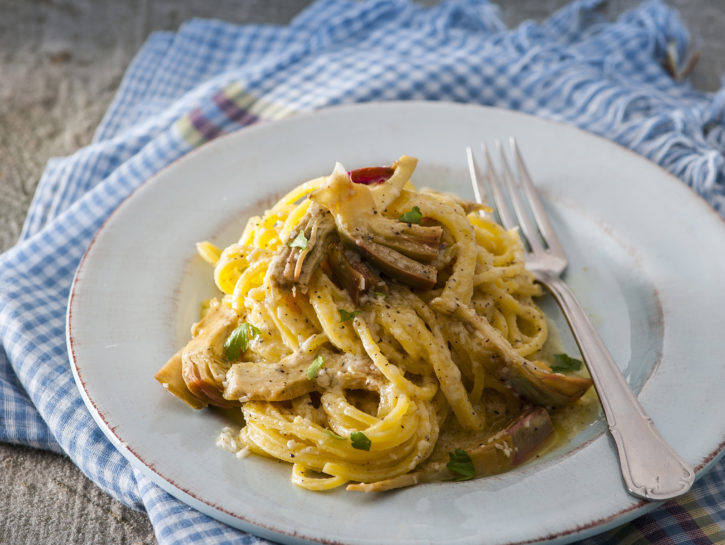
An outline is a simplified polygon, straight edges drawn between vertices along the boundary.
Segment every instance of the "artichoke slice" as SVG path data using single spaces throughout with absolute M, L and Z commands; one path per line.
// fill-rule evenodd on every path
M 521 359 L 510 366 L 506 375 L 506 380 L 510 387 L 520 395 L 541 405 L 553 407 L 566 405 L 580 398 L 589 388 L 592 384 L 592 380 L 588 378 L 551 372 L 533 362 Z
M 200 409 L 208 406 L 208 402 L 192 393 L 187 386 L 183 378 L 182 371 L 182 364 L 181 351 L 179 351 L 167 361 L 167 362 L 153 377 L 158 381 L 171 393 L 185 402 L 194 409 Z
M 277 362 L 241 362 L 233 364 L 226 376 L 224 395 L 225 399 L 235 399 L 241 402 L 252 401 L 289 401 L 313 391 L 371 390 L 376 391 L 382 387 L 383 377 L 368 358 L 347 353 L 339 354 L 324 349 L 317 353 L 296 351 Z M 319 356 L 322 360 L 321 365 L 316 371 L 315 376 L 311 378 L 309 374 L 310 367 Z
M 517 419 L 506 428 L 482 441 L 462 447 L 471 459 L 477 477 L 494 475 L 508 471 L 524 463 L 551 444 L 555 435 L 553 424 L 548 412 L 543 407 L 535 407 L 524 411 Z M 369 492 L 390 490 L 427 482 L 434 482 L 456 480 L 460 476 L 448 469 L 446 460 L 436 460 L 424 464 L 416 471 L 389 479 L 370 483 L 349 484 L 347 490 Z
M 338 164 L 323 186 L 310 195 L 310 199 L 331 213 L 341 239 L 382 272 L 394 279 L 416 288 L 431 288 L 436 284 L 437 268 L 426 264 L 438 258 L 442 227 L 438 225 L 425 226 L 404 222 L 382 215 L 387 212 L 386 207 L 399 196 L 417 161 L 408 157 L 402 157 L 394 166 L 394 171 L 388 180 L 372 187 L 352 181 L 346 171 Z M 364 178 L 374 178 L 376 174 L 366 173 Z
M 377 287 L 383 284 L 379 277 L 360 257 L 357 253 L 348 250 L 338 243 L 334 243 L 329 246 L 327 257 L 329 265 L 335 282 L 340 288 L 345 289 L 354 303 L 357 304 L 360 296 L 364 291 Z
M 343 235 L 346 241 L 353 244 L 360 254 L 390 277 L 414 288 L 429 289 L 436 285 L 437 278 L 437 269 L 431 265 L 421 263 L 400 253 L 393 249 L 370 240 L 361 239 L 351 239 Z
M 517 393 L 537 405 L 553 407 L 569 404 L 580 398 L 592 386 L 592 380 L 588 378 L 555 373 L 547 369 L 542 365 L 524 358 L 512 347 L 499 330 L 495 329 L 485 318 L 479 315 L 472 309 L 459 306 L 454 310 L 457 316 L 474 328 L 475 332 L 479 334 L 484 348 L 493 349 L 496 353 L 483 363 L 487 371 L 505 382 Z
M 270 271 L 275 281 L 280 285 L 286 287 L 298 287 L 305 294 L 312 276 L 326 257 L 327 248 L 336 235 L 335 223 L 330 213 L 313 202 L 302 219 L 300 228 L 291 233 L 287 244 L 281 246 L 277 252 L 270 266 Z M 301 247 L 293 242 L 301 238 L 304 242 Z
M 212 405 L 223 407 L 239 407 L 239 402 L 226 400 L 222 395 L 225 376 L 231 364 L 224 355 L 224 344 L 226 340 L 238 324 L 238 317 L 236 312 L 222 304 L 217 298 L 210 302 L 210 306 L 208 311 L 201 321 L 195 324 L 192 329 L 192 338 L 181 351 L 182 376 L 188 390 L 196 397 Z
M 352 238 L 364 238 L 366 231 L 372 233 L 372 240 L 399 252 L 406 256 L 419 261 L 430 262 L 438 256 L 440 242 L 442 234 L 442 229 L 439 225 L 423 226 L 373 215 L 365 226 L 355 226 L 352 233 Z

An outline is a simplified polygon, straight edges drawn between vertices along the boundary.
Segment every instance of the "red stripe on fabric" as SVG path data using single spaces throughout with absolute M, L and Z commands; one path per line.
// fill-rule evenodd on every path
M 678 524 L 685 532 L 693 545 L 711 545 L 715 542 L 710 539 L 703 531 L 687 510 L 679 504 L 675 502 L 668 502 L 664 507 L 675 519 Z
M 222 91 L 213 96 L 213 100 L 220 109 L 229 119 L 235 122 L 246 125 L 252 124 L 258 121 L 259 117 L 245 109 L 241 107 L 232 100 L 227 97 Z
M 651 515 L 646 514 L 636 519 L 632 523 L 644 536 L 652 545 L 676 545 L 675 542 Z
M 192 125 L 202 136 L 208 140 L 211 140 L 221 133 L 221 129 L 215 125 L 207 118 L 204 115 L 200 108 L 196 108 L 189 114 L 189 118 Z

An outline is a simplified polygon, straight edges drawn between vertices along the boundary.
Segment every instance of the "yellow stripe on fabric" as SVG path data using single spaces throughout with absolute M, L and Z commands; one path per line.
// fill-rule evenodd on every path
M 667 541 L 672 541 L 676 543 L 692 543 L 695 533 L 699 541 L 705 539 L 714 544 L 725 543 L 725 530 L 711 517 L 706 508 L 700 505 L 691 493 L 675 501 L 686 516 L 686 520 L 680 520 L 677 513 L 673 513 L 673 508 L 667 503 L 658 509 L 667 511 L 667 519 L 661 520 L 656 511 L 648 515 L 643 515 L 650 519 L 650 523 L 660 529 L 667 537 Z M 643 529 L 638 528 L 636 518 L 635 521 L 608 532 L 595 539 L 607 543 L 613 542 L 619 545 L 646 545 L 659 542 L 649 538 Z M 694 523 L 695 528 L 687 528 L 687 521 Z
M 611 536 L 616 536 L 616 542 L 620 545 L 642 545 L 649 542 L 641 532 L 637 528 L 630 524 L 620 528 L 611 532 Z
M 692 519 L 705 536 L 710 539 L 713 543 L 725 543 L 725 531 L 717 521 L 713 520 L 706 508 L 700 505 L 694 495 L 691 493 L 675 501 Z
M 247 111 L 252 115 L 265 120 L 275 120 L 283 118 L 296 113 L 296 111 L 282 104 L 268 101 L 252 94 L 243 88 L 238 82 L 234 82 L 223 89 L 222 94 L 227 98 L 235 103 L 239 107 Z
M 188 146 L 194 148 L 206 142 L 206 138 L 193 126 L 189 114 L 186 114 L 176 121 L 174 128 Z
M 268 101 L 258 97 L 244 89 L 239 83 L 234 82 L 223 89 L 212 98 L 229 119 L 236 122 L 247 124 L 261 120 L 276 120 L 293 115 L 296 111 L 283 104 Z M 183 141 L 192 148 L 197 147 L 209 140 L 211 135 L 202 133 L 195 125 L 192 115 L 199 116 L 197 122 L 205 120 L 202 112 L 198 109 L 181 117 L 176 123 L 174 127 Z

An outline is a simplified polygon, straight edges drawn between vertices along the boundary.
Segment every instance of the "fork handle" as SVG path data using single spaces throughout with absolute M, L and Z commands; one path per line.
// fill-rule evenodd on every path
M 571 290 L 560 277 L 538 271 L 535 276 L 552 294 L 560 306 L 571 328 L 584 360 L 588 368 L 602 405 L 611 435 L 616 445 L 623 477 L 628 490 L 632 495 L 650 500 L 667 500 L 687 492 L 694 482 L 695 472 L 672 448 L 661 436 L 626 382 L 614 360 Z

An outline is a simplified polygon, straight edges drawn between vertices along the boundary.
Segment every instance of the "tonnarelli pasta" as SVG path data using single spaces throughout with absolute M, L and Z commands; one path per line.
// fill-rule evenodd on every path
M 492 220 L 483 207 L 444 193 L 416 189 L 410 181 L 417 160 L 403 155 L 392 167 L 371 167 L 348 172 L 338 164 L 332 174 L 299 185 L 260 217 L 251 217 L 238 242 L 221 250 L 206 242 L 198 244 L 199 254 L 212 264 L 221 297 L 208 301 L 187 345 L 158 372 L 156 378 L 192 407 L 220 406 L 242 410 L 244 427 L 224 430 L 219 443 L 240 454 L 249 452 L 290 462 L 292 483 L 318 491 L 346 485 L 349 490 L 384 490 L 435 480 L 458 480 L 505 471 L 523 462 L 550 442 L 554 432 L 548 409 L 575 403 L 591 385 L 589 378 L 560 372 L 556 362 L 546 363 L 537 359 L 547 337 L 547 321 L 533 299 L 541 290 L 524 267 L 522 244 L 515 231 L 507 231 Z

